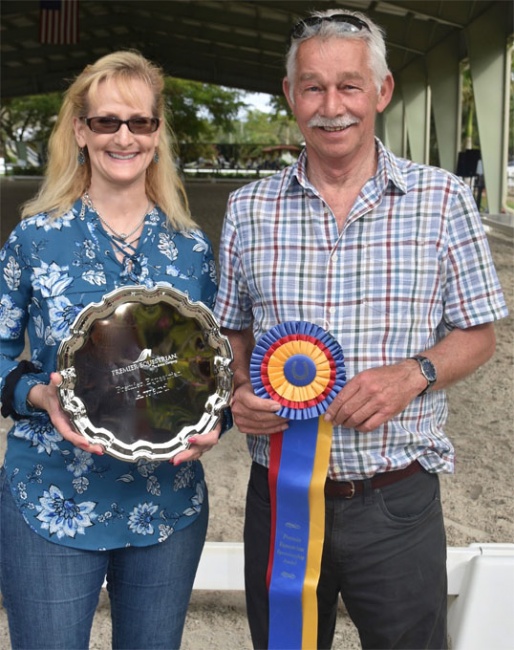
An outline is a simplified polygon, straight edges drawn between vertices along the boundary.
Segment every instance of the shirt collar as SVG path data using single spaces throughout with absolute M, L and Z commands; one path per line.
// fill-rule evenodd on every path
M 381 192 L 384 192 L 387 187 L 388 183 L 392 183 L 403 193 L 407 193 L 407 186 L 396 157 L 389 151 L 385 147 L 379 139 L 375 137 L 375 143 L 377 151 L 378 157 L 377 171 L 374 177 L 374 181 Z M 304 189 L 309 188 L 314 189 L 308 179 L 306 170 L 307 164 L 307 152 L 304 147 L 298 159 L 289 169 L 289 176 L 283 185 L 285 191 L 294 185 L 300 184 Z
M 387 150 L 381 141 L 377 138 L 375 138 L 378 156 L 378 160 L 377 171 L 375 175 L 375 179 L 380 188 L 384 191 L 390 182 L 399 189 L 402 193 L 407 193 L 407 185 L 399 164 L 399 160 L 391 151 Z

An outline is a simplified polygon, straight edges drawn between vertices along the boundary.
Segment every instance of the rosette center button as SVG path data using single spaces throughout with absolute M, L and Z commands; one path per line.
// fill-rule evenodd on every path
M 312 383 L 316 377 L 317 371 L 316 363 L 308 356 L 301 354 L 295 354 L 286 361 L 283 368 L 285 378 L 294 386 L 306 386 Z

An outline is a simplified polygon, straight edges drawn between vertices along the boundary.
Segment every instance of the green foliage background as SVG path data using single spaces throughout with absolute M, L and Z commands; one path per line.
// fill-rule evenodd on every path
M 174 78 L 166 78 L 165 93 L 168 118 L 174 132 L 176 141 L 176 152 L 183 164 L 200 159 L 215 161 L 219 153 L 218 144 L 243 146 L 247 158 L 257 158 L 263 146 L 301 144 L 302 138 L 283 96 L 270 97 L 270 113 L 255 110 L 246 100 L 247 95 L 243 91 L 202 83 Z M 47 141 L 56 119 L 62 98 L 59 92 L 4 100 L 0 109 L 0 155 L 13 164 L 21 157 L 26 143 L 37 152 L 41 165 L 44 165 Z M 468 69 L 463 67 L 462 115 L 462 148 L 480 148 L 480 143 L 475 111 L 471 76 Z M 509 140 L 509 159 L 514 158 L 514 66 L 511 79 Z M 437 142 L 432 128 L 431 163 L 438 164 Z M 36 173 L 41 171 L 41 166 L 31 170 Z

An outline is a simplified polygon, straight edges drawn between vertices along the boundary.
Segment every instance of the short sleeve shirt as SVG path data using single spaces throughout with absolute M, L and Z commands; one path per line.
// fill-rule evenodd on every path
M 221 238 L 220 257 L 221 278 L 215 313 L 222 326 L 237 331 L 252 326 L 256 340 L 277 323 L 293 320 L 313 322 L 333 334 L 343 349 L 348 380 L 365 369 L 395 363 L 430 348 L 454 328 L 468 328 L 504 317 L 508 313 L 482 225 L 470 189 L 458 178 L 441 169 L 420 165 L 393 155 L 377 139 L 378 165 L 375 175 L 363 186 L 340 233 L 332 212 L 307 177 L 305 150 L 296 163 L 275 175 L 240 188 L 230 195 Z M 414 400 L 403 412 L 368 435 L 339 425 L 334 429 L 329 475 L 336 480 L 357 479 L 406 466 L 417 458 L 429 472 L 454 471 L 454 450 L 443 429 L 448 415 L 445 391 L 436 390 Z M 247 436 L 253 460 L 268 466 L 268 437 Z

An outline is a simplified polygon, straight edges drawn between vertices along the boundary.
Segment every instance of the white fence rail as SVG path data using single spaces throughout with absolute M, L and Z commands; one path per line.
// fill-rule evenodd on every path
M 452 650 L 514 650 L 514 544 L 473 544 L 468 547 L 449 547 L 447 561 L 449 606 L 448 613 L 448 629 Z M 207 542 L 204 549 L 194 586 L 198 590 L 244 590 L 243 564 L 243 543 Z

